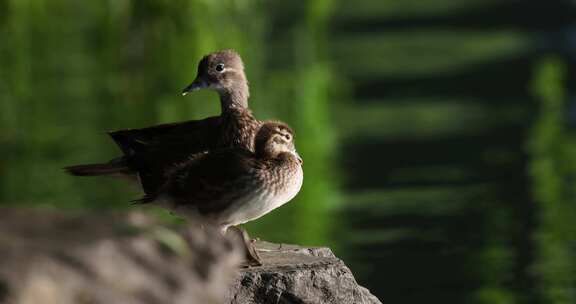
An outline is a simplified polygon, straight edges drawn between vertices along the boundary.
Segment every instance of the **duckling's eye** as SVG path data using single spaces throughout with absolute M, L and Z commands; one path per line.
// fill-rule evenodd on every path
M 285 134 L 285 136 L 283 136 L 287 139 L 286 140 L 290 141 L 291 139 L 291 135 L 289 134 Z
M 220 63 L 216 65 L 215 70 L 218 72 L 223 72 L 224 70 L 224 64 L 222 63 Z

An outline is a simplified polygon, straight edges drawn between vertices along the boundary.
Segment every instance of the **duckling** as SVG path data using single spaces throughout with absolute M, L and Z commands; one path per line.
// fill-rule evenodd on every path
M 174 167 L 169 174 L 165 183 L 154 193 L 148 194 L 136 202 L 143 203 L 155 203 L 175 214 L 194 221 L 200 218 L 202 222 L 216 227 L 224 234 L 229 227 L 255 220 L 290 201 L 300 190 L 303 180 L 302 160 L 295 149 L 293 132 L 289 126 L 280 122 L 266 122 L 259 129 L 255 137 L 255 152 L 239 147 L 212 151 L 192 156 L 189 160 Z

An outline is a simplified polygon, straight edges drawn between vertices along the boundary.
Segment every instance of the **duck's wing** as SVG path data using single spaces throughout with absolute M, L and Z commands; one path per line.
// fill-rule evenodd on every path
M 142 151 L 155 150 L 160 149 L 164 145 L 171 145 L 177 143 L 182 143 L 186 144 L 188 148 L 198 151 L 204 150 L 210 145 L 214 138 L 220 130 L 221 120 L 220 116 L 216 116 L 200 120 L 192 120 L 183 122 L 171 123 L 156 125 L 151 127 L 135 129 L 129 129 L 107 132 L 123 152 L 128 155 Z
M 177 208 L 189 205 L 202 214 L 208 214 L 217 212 L 248 196 L 258 188 L 261 182 L 259 178 L 259 172 L 263 169 L 264 165 L 254 157 L 253 153 L 247 150 L 239 148 L 233 148 L 209 153 L 182 166 L 176 170 L 170 175 L 169 184 L 165 189 L 173 199 Z
M 177 164 L 185 162 L 190 155 L 207 151 L 216 146 L 216 140 L 220 137 L 221 127 L 221 117 L 210 117 L 205 119 L 158 125 L 146 128 L 122 130 L 111 132 L 109 134 L 124 154 L 123 159 L 127 166 L 138 174 L 143 188 L 146 193 L 154 193 L 164 182 L 165 171 Z

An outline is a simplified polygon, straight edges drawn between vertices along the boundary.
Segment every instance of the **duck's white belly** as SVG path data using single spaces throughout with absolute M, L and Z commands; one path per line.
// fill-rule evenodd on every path
M 275 192 L 269 189 L 264 188 L 254 192 L 253 194 L 236 204 L 237 208 L 232 208 L 220 219 L 227 224 L 232 225 L 238 225 L 258 218 L 266 214 L 288 202 L 296 196 L 300 190 L 303 182 L 303 172 L 301 167 L 299 167 L 286 185 L 279 190 Z

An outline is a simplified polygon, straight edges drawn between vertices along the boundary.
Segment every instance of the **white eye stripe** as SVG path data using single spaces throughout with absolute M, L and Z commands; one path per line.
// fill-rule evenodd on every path
M 223 71 L 224 72 L 237 72 L 238 70 L 233 68 L 227 67 L 225 67 Z
M 213 68 L 216 72 L 220 73 L 229 72 L 238 72 L 238 70 L 234 68 L 226 66 L 224 63 L 219 63 Z

